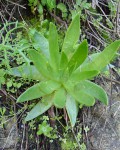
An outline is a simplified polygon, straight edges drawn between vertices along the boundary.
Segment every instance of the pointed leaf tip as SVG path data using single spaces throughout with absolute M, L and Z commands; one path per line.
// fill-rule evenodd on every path
M 70 121 L 70 122 L 73 128 L 74 126 L 75 125 L 78 113 L 78 108 L 79 110 L 78 105 L 77 101 L 72 97 L 73 96 L 68 95 L 67 96 L 66 104 L 66 108 Z
M 25 121 L 28 121 L 33 119 L 37 117 L 47 111 L 52 105 L 52 100 L 51 96 L 47 96 L 45 97 L 34 106 L 33 108 L 28 114 L 25 119 Z
M 78 13 L 72 21 L 70 25 L 67 30 L 63 44 L 62 49 L 62 51 L 64 51 L 68 57 L 72 52 L 73 54 L 74 49 L 75 48 L 73 48 L 75 43 L 79 40 L 80 32 L 80 16 Z
M 58 35 L 56 27 L 53 23 L 50 23 L 49 30 L 49 45 L 50 59 L 51 64 L 53 67 L 53 68 L 57 69 L 59 66 L 59 50 L 58 39 Z

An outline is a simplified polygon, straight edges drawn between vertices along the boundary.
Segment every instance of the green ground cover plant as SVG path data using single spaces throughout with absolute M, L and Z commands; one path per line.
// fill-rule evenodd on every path
M 103 88 L 90 81 L 92 79 L 100 73 L 110 62 L 113 58 L 120 46 L 120 40 L 115 41 L 105 48 L 102 52 L 92 55 L 88 57 L 88 44 L 86 40 L 83 40 L 79 45 L 80 25 L 79 15 L 76 16 L 71 23 L 66 33 L 63 44 L 62 49 L 59 49 L 58 40 L 58 36 L 57 32 L 56 27 L 53 23 L 50 23 L 49 31 L 49 35 L 48 39 L 35 30 L 31 30 L 30 34 L 32 38 L 32 45 L 34 49 L 28 50 L 29 61 L 35 65 L 25 65 L 14 68 L 11 69 L 11 74 L 20 76 L 20 69 L 22 70 L 22 74 L 26 75 L 26 77 L 30 78 L 39 82 L 26 90 L 17 100 L 17 102 L 21 103 L 23 102 L 41 98 L 39 101 L 28 114 L 25 120 L 28 121 L 37 117 L 47 111 L 53 104 L 57 108 L 66 108 L 72 127 L 75 125 L 78 113 L 79 107 L 86 106 L 93 106 L 95 103 L 95 99 L 100 100 L 103 104 L 108 105 L 108 98 L 106 93 Z M 24 70 L 28 70 L 26 74 Z

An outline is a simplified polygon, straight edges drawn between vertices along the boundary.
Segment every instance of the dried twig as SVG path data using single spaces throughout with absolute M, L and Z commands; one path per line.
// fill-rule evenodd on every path
M 54 16 L 54 18 L 59 24 L 63 24 L 67 30 L 67 23 L 61 19 L 61 18 L 57 16 L 53 13 L 49 11 L 50 14 L 53 18 Z
M 116 32 L 120 38 L 120 28 L 119 24 L 120 14 L 120 2 L 119 2 L 117 7 L 116 18 Z
M 26 7 L 23 7 L 25 6 L 18 4 L 23 0 L 18 1 L 18 3 L 12 2 L 14 1 L 6 0 L 7 1 L 10 3 L 20 7 L 24 9 L 26 9 Z
M 23 132 L 21 145 L 21 150 L 25 149 L 24 148 L 23 146 L 25 137 L 25 123 L 23 126 Z
M 120 85 L 120 82 L 116 80 L 110 78 L 103 75 L 102 76 L 102 77 L 108 80 L 116 83 Z

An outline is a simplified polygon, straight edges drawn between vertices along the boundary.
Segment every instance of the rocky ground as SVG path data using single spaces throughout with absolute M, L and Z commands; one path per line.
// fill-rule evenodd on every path
M 88 150 L 119 150 L 120 148 L 120 85 L 112 83 L 107 81 L 108 82 L 104 82 L 105 85 L 103 87 L 107 92 L 109 96 L 109 106 L 107 106 L 107 107 L 101 104 L 96 104 L 93 108 L 88 110 L 87 115 L 85 118 L 85 122 L 90 128 L 90 130 L 88 134 Z M 112 86 L 110 85 L 113 84 Z M 113 88 L 114 86 L 114 90 Z M 101 82 L 102 84 L 102 81 Z

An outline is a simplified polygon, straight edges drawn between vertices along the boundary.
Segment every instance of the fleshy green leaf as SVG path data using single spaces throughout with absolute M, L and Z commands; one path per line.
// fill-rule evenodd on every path
M 90 54 L 80 66 L 79 69 L 81 68 L 85 68 L 83 67 L 85 66 L 91 62 L 97 57 L 98 57 L 100 53 L 101 52 L 97 53 Z
M 36 80 L 41 80 L 44 78 L 42 76 L 35 67 L 36 66 L 26 65 L 22 65 L 20 66 L 9 69 L 11 70 L 7 73 L 14 76 L 26 78 Z
M 44 97 L 41 101 L 40 99 L 40 103 L 39 101 L 28 114 L 26 118 L 25 117 L 25 121 L 28 121 L 33 119 L 37 117 L 47 111 L 52 105 L 52 100 L 51 96 L 48 96 Z
M 63 51 L 61 55 L 60 66 L 60 72 L 61 76 L 62 76 L 64 72 L 67 67 L 68 63 L 68 59 L 65 53 Z
M 74 94 L 72 90 L 71 95 L 81 104 L 88 106 L 93 106 L 95 104 L 95 100 L 93 96 L 92 98 L 92 96 L 88 94 L 83 91 L 75 91 L 74 89 Z
M 78 47 L 71 58 L 68 64 L 69 69 L 71 69 L 72 66 L 72 70 L 70 72 L 74 71 L 73 70 L 73 69 L 77 69 L 84 61 L 86 58 L 88 54 L 88 45 L 87 40 L 84 40 Z
M 66 83 L 68 81 L 69 77 L 69 72 L 68 67 L 63 73 L 62 75 L 61 73 L 61 81 L 62 83 Z
M 98 74 L 98 71 L 94 70 L 92 71 L 91 71 L 77 72 L 79 71 L 75 72 L 73 72 L 69 79 L 69 81 L 74 82 L 78 82 L 82 80 L 90 79 Z
M 59 51 L 58 40 L 58 36 L 57 32 L 56 27 L 53 23 L 50 23 L 49 36 L 49 44 L 50 56 L 50 60 L 52 64 L 52 65 L 54 68 L 58 68 L 59 64 Z
M 48 62 L 47 66 L 47 70 L 48 70 L 51 77 L 53 79 L 56 81 L 59 81 L 60 76 L 59 72 L 52 68 L 50 64 Z
M 50 75 L 47 69 L 47 64 L 48 62 L 44 56 L 40 53 L 34 50 L 29 50 L 31 51 L 28 51 L 30 58 L 33 62 L 38 71 L 44 76 L 48 78 L 50 78 Z
M 17 100 L 17 102 L 23 102 L 39 98 L 48 94 L 51 94 L 52 92 L 60 87 L 60 84 L 56 82 L 50 80 L 48 81 L 43 81 L 37 84 L 36 84 L 33 86 L 29 88 L 22 94 L 20 96 Z
M 73 20 L 68 28 L 67 32 L 66 33 L 66 34 L 62 48 L 62 52 L 63 50 L 68 57 L 74 50 L 73 47 L 76 42 L 78 41 L 80 33 L 80 18 L 79 20 L 80 16 L 78 15 L 76 15 L 76 16 Z
M 66 101 L 66 91 L 62 88 L 58 89 L 57 92 L 56 90 L 54 94 L 53 101 L 54 105 L 58 108 L 64 108 Z
M 79 91 L 84 91 L 88 94 L 96 98 L 106 105 L 108 104 L 108 98 L 106 93 L 103 88 L 99 86 L 92 82 L 88 81 L 82 81 L 76 86 L 76 90 Z
M 39 51 L 48 58 L 49 58 L 50 54 L 49 56 L 49 44 L 47 39 L 40 33 L 34 29 L 31 29 L 29 32 L 29 34 L 32 40 L 32 44 L 35 49 Z
M 80 90 L 76 90 L 75 86 L 73 85 L 75 84 L 71 84 L 69 81 L 66 85 L 65 83 L 64 85 L 69 94 L 78 102 L 83 105 L 89 106 L 93 106 L 95 102 L 95 101 L 94 97 L 93 97 L 84 91 Z
M 112 43 L 108 46 L 97 56 L 89 63 L 83 66 L 83 68 L 81 65 L 81 71 L 96 70 L 101 71 L 104 67 L 108 65 L 113 58 L 117 51 L 120 47 L 120 40 L 118 40 Z
M 84 62 L 82 63 L 78 69 L 79 71 L 81 68 L 85 68 L 83 67 L 85 66 L 91 62 L 97 57 L 100 55 L 100 51 L 99 53 L 94 53 L 88 56 Z M 109 70 L 109 68 L 113 68 L 115 66 L 111 64 L 108 64 L 108 65 L 104 67 L 101 71 L 102 72 L 107 71 L 105 70 Z
M 75 125 L 77 116 L 78 114 L 78 104 L 74 98 L 72 96 L 68 95 L 67 96 L 66 105 L 66 109 L 71 123 L 72 127 Z
M 46 94 L 42 91 L 41 90 L 40 86 L 41 84 L 42 83 L 37 83 L 39 84 L 36 84 L 33 86 L 27 89 L 24 93 L 19 96 L 21 97 L 18 97 L 17 102 L 23 102 L 35 99 L 39 98 L 44 95 Z
M 41 82 L 40 88 L 44 93 L 49 94 L 58 89 L 59 87 L 60 89 L 61 84 L 52 80 L 48 80 L 50 81 L 47 81 L 43 82 L 45 81 Z

